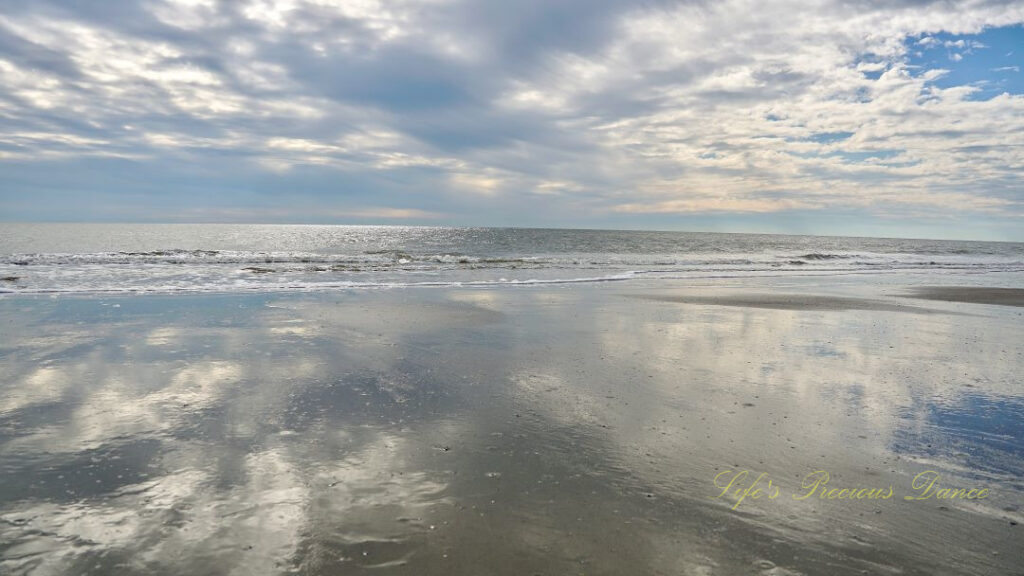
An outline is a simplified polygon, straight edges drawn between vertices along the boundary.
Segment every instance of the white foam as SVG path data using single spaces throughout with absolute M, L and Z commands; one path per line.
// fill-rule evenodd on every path
M 615 282 L 643 279 L 647 281 L 764 276 L 813 276 L 908 273 L 986 273 L 1024 271 L 1024 245 L 1014 244 L 670 233 L 342 227 L 206 226 L 96 226 L 38 229 L 25 225 L 24 236 L 8 236 L 10 253 L 0 255 L 0 279 L 0 293 L 139 293 L 293 291 L 431 287 L 476 287 Z

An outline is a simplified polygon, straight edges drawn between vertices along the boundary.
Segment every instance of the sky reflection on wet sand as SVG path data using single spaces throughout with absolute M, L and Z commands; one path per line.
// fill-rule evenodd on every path
M 710 304 L 706 288 L 682 303 L 624 287 L 593 286 L 568 289 L 406 290 L 325 294 L 82 298 L 8 297 L 0 305 L 0 572 L 15 574 L 317 574 L 402 573 L 429 574 L 710 574 L 1009 573 L 1024 563 L 1021 549 L 1022 441 L 1022 325 L 1016 308 L 894 299 L 889 305 L 935 309 L 929 314 L 870 309 L 783 309 Z M 806 473 L 827 469 L 836 486 L 896 486 L 897 498 L 885 502 L 793 500 Z M 901 501 L 916 473 L 936 469 L 948 485 L 989 487 L 991 498 L 971 502 Z M 742 469 L 767 473 L 783 490 L 776 500 L 716 500 L 715 474 Z

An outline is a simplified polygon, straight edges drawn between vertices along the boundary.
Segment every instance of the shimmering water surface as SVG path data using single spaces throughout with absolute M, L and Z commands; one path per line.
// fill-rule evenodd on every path
M 1024 270 L 1024 244 L 1014 243 L 666 232 L 422 227 L 138 224 L 0 224 L 0 292 L 29 293 L 196 292 L 284 291 L 419 286 L 435 287 L 685 280 L 715 278 L 788 277 L 854 275 L 997 273 Z
M 918 275 L 866 280 L 861 276 L 639 282 L 496 288 L 453 288 L 287 293 L 52 296 L 7 294 L 0 305 L 0 574 L 66 574 L 1019 574 L 1024 562 L 1022 515 L 1024 456 L 1024 323 L 1020 307 L 929 301 L 903 297 Z M 833 487 L 894 487 L 891 500 L 794 500 L 807 473 L 829 471 Z M 914 476 L 931 469 L 943 485 L 989 489 L 986 500 L 906 501 Z M 779 498 L 720 498 L 714 478 L 731 470 L 768 474 Z M 751 293 L 819 298 L 803 308 L 768 298 L 755 308 Z M 1013 286 L 1021 275 L 989 273 L 989 281 Z M 961 274 L 948 282 L 966 283 L 977 277 Z

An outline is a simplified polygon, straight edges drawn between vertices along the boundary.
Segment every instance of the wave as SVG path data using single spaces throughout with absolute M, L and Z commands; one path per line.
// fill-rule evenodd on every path
M 820 253 L 809 253 L 791 258 L 795 260 L 804 260 L 806 261 L 844 259 L 859 257 L 854 254 L 842 254 Z
M 901 272 L 976 273 L 1024 271 L 1024 252 L 1011 250 L 997 255 L 876 252 L 869 249 L 809 250 L 805 247 L 751 247 L 745 251 L 661 252 L 656 253 L 559 251 L 501 251 L 466 253 L 448 246 L 427 246 L 418 251 L 361 246 L 345 252 L 225 250 L 169 248 L 148 250 L 69 253 L 20 253 L 0 255 L 0 293 L 153 292 L 274 290 L 319 290 L 437 286 L 502 286 L 602 282 L 646 278 L 655 281 L 663 279 L 804 275 L 884 274 Z
M 461 254 L 411 254 L 407 252 L 394 250 L 365 252 L 361 254 L 324 254 L 301 252 L 263 252 L 167 249 L 139 252 L 55 253 L 15 254 L 0 256 L 0 263 L 21 266 L 48 265 L 115 264 L 240 264 L 320 264 L 325 265 L 348 264 L 399 264 L 422 263 L 455 264 L 541 264 L 551 259 L 537 257 L 489 256 L 473 256 Z
M 56 287 L 32 287 L 16 290 L 0 287 L 0 294 L 72 294 L 76 293 L 91 294 L 161 294 L 181 292 L 230 293 L 256 291 L 281 292 L 315 292 L 348 289 L 439 288 L 476 287 L 480 288 L 495 287 L 619 282 L 634 278 L 638 274 L 631 272 L 601 276 L 570 278 L 543 278 L 452 281 L 391 281 L 363 282 L 349 281 L 306 283 L 288 282 L 283 283 L 219 284 L 163 285 L 143 286 L 78 286 Z

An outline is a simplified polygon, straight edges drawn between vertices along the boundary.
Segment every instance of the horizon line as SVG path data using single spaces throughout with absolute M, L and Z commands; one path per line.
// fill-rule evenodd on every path
M 1000 240 L 969 238 L 943 238 L 908 236 L 873 236 L 842 234 L 822 234 L 777 232 L 700 230 L 675 230 L 655 228 L 612 228 L 529 226 L 483 226 L 432 224 L 362 223 L 284 222 L 165 221 L 99 221 L 49 220 L 0 220 L 0 224 L 82 225 L 196 225 L 231 226 L 316 226 L 361 227 L 426 228 L 520 230 L 548 230 L 610 232 L 645 232 L 677 234 L 755 235 L 862 239 L 992 243 L 1015 244 L 1024 244 L 1024 240 Z

